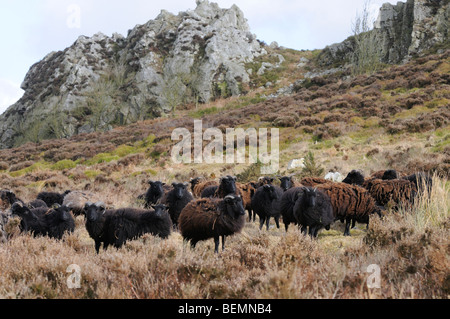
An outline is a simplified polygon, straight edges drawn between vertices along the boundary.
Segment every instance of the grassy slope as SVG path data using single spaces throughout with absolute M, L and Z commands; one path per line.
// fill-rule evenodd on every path
M 450 63 L 449 52 L 415 60 L 403 66 L 393 66 L 370 76 L 351 77 L 345 74 L 337 74 L 305 81 L 292 96 L 268 100 L 263 97 L 300 78 L 312 65 L 297 69 L 296 65 L 302 55 L 312 60 L 316 52 L 277 51 L 284 55 L 287 61 L 282 68 L 252 79 L 247 96 L 226 98 L 200 107 L 187 106 L 172 118 L 150 120 L 107 132 L 84 135 L 65 140 L 45 141 L 39 144 L 28 144 L 13 150 L 0 150 L 0 182 L 3 188 L 13 189 L 23 200 L 32 200 L 40 190 L 86 189 L 98 193 L 107 203 L 118 207 L 139 205 L 134 198 L 145 191 L 147 179 L 183 180 L 200 175 L 211 177 L 244 172 L 249 165 L 173 165 L 170 159 L 171 133 L 174 128 L 185 127 L 192 130 L 192 118 L 202 118 L 217 127 L 280 127 L 281 173 L 291 159 L 305 156 L 311 150 L 324 170 L 337 170 L 344 174 L 355 168 L 364 170 L 366 174 L 389 167 L 408 172 L 423 170 L 437 173 L 434 190 L 430 200 L 423 199 L 414 209 L 372 223 L 368 232 L 362 227 L 352 231 L 352 238 L 343 237 L 340 223 L 336 223 L 332 230 L 321 233 L 319 241 L 311 241 L 292 229 L 287 233 L 277 229 L 259 231 L 256 223 L 248 223 L 241 235 L 230 238 L 227 250 L 218 257 L 212 254 L 212 241 L 203 243 L 194 251 L 184 244 L 179 234 L 175 232 L 166 242 L 149 236 L 130 243 L 119 251 L 111 250 L 96 256 L 93 245 L 84 228 L 82 219 L 78 219 L 76 232 L 62 242 L 18 236 L 5 245 L 0 245 L 0 297 L 15 298 L 280 298 L 405 298 L 446 298 L 450 292 L 448 241 L 449 186 L 447 182 L 449 169 L 449 77 Z M 66 289 L 67 266 L 74 263 L 81 266 L 83 279 L 81 290 Z M 365 283 L 367 266 L 375 263 L 381 266 L 382 289 L 368 289 Z M 259 88 L 266 80 L 275 84 L 271 88 Z

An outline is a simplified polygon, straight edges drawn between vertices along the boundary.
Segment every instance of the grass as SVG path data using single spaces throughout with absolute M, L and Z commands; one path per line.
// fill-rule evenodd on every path
M 288 232 L 273 226 L 268 230 L 258 230 L 258 223 L 247 223 L 242 233 L 228 238 L 226 250 L 217 255 L 213 254 L 213 240 L 200 242 L 196 249 L 191 249 L 183 240 L 179 233 L 175 232 L 166 240 L 148 236 L 129 242 L 121 249 L 111 249 L 95 254 L 93 242 L 86 233 L 83 217 L 77 218 L 76 231 L 61 241 L 19 235 L 0 247 L 1 287 L 0 298 L 91 299 L 258 299 L 373 298 L 446 298 L 449 291 L 448 280 L 450 261 L 446 251 L 448 245 L 449 191 L 446 180 L 434 177 L 434 187 L 429 200 L 419 197 L 419 204 L 411 209 L 400 213 L 390 212 L 383 221 L 375 217 L 368 231 L 361 225 L 352 231 L 352 237 L 344 237 L 341 223 L 337 221 L 330 231 L 323 231 L 316 241 L 304 236 L 292 225 Z M 67 269 L 72 263 L 81 267 L 81 289 L 69 289 L 66 283 L 68 276 Z M 369 274 L 366 267 L 375 263 L 381 268 L 381 289 L 369 289 L 366 284 Z
M 351 231 L 352 237 L 344 237 L 341 222 L 335 223 L 330 231 L 322 231 L 317 240 L 308 239 L 292 226 L 287 233 L 282 229 L 259 230 L 258 223 L 247 223 L 242 233 L 228 238 L 226 251 L 213 255 L 213 240 L 202 242 L 193 251 L 176 231 L 166 240 L 146 236 L 128 243 L 121 250 L 111 249 L 96 256 L 93 243 L 86 231 L 83 218 L 79 216 L 75 233 L 66 236 L 62 242 L 16 234 L 7 244 L 0 244 L 0 298 L 74 298 L 101 299 L 122 298 L 187 299 L 240 298 L 244 299 L 305 298 L 448 298 L 450 291 L 449 233 L 449 181 L 435 175 L 432 194 L 420 196 L 413 207 L 404 207 L 398 212 L 391 211 L 381 220 L 374 217 L 368 230 L 361 224 Z M 161 180 L 169 184 L 174 180 L 187 181 L 192 177 L 203 176 L 214 179 L 224 175 L 237 175 L 242 182 L 259 178 L 261 165 L 174 165 L 170 160 L 170 131 L 177 127 L 191 124 L 191 119 L 211 115 L 211 120 L 227 119 L 230 114 L 245 121 L 238 126 L 245 128 L 274 127 L 273 120 L 266 115 L 295 116 L 300 120 L 312 115 L 324 121 L 327 116 L 337 115 L 336 120 L 331 119 L 325 124 L 340 124 L 341 135 L 331 135 L 319 140 L 315 132 L 324 124 L 280 128 L 280 158 L 283 165 L 295 158 L 303 158 L 312 150 L 318 168 L 340 172 L 344 175 L 353 169 L 362 169 L 366 174 L 389 167 L 408 172 L 417 170 L 438 171 L 448 177 L 449 125 L 419 133 L 401 131 L 394 135 L 387 134 L 384 121 L 412 119 L 445 109 L 448 102 L 448 87 L 440 83 L 431 94 L 429 88 L 399 88 L 383 91 L 379 99 L 364 98 L 369 86 L 362 81 L 357 85 L 342 81 L 343 90 L 334 80 L 320 88 L 301 89 L 297 95 L 267 101 L 260 96 L 276 89 L 250 91 L 249 95 L 216 100 L 197 109 L 178 110 L 174 118 L 149 121 L 125 128 L 95 135 L 84 140 L 43 142 L 1 152 L 0 179 L 3 188 L 12 189 L 25 201 L 33 200 L 40 190 L 62 191 L 69 189 L 86 190 L 99 195 L 109 207 L 140 206 L 135 197 L 146 192 L 148 179 Z M 284 50 L 286 69 L 280 71 L 280 85 L 299 78 L 298 60 L 301 55 L 313 61 L 318 52 L 303 52 Z M 67 267 L 72 264 L 80 265 L 82 273 L 81 289 L 73 290 L 67 287 Z M 373 264 L 381 266 L 381 289 L 369 289 L 366 284 L 368 277 L 367 266 Z M 408 110 L 402 101 L 414 94 L 419 97 L 428 94 L 434 99 L 419 104 Z M 414 76 L 403 76 L 401 67 L 392 67 L 407 84 Z M 348 103 L 335 108 L 334 103 L 341 100 Z M 383 78 L 376 83 L 382 87 L 387 83 Z M 14 166 L 21 169 L 13 173 L 7 170 Z M 448 69 L 448 63 L 439 66 L 440 71 Z M 285 173 L 285 166 L 280 166 L 280 174 Z M 372 111 L 378 114 L 370 118 Z M 20 165 L 29 162 L 31 166 Z

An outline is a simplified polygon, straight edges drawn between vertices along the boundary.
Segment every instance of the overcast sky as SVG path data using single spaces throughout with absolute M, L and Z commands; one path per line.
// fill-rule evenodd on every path
M 154 18 L 164 9 L 175 14 L 181 11 L 195 9 L 196 5 L 195 0 L 168 0 L 162 1 L 144 0 L 16 0 L 0 0 L 0 38 L 2 42 L 0 53 L 0 115 L 23 95 L 20 85 L 30 67 L 51 52 L 62 50 L 71 45 L 80 35 L 91 36 L 99 31 L 107 35 L 117 32 L 124 35 L 137 24 L 142 24 Z M 277 41 L 279 45 L 300 50 L 321 49 L 328 45 L 342 41 L 350 35 L 352 22 L 357 13 L 362 9 L 365 0 L 215 0 L 221 8 L 230 8 L 234 3 L 243 11 L 252 31 L 259 39 L 269 44 L 273 41 Z M 371 0 L 372 9 L 375 14 L 384 2 L 396 3 L 398 1 L 386 0 Z M 79 15 L 79 20 L 72 18 Z

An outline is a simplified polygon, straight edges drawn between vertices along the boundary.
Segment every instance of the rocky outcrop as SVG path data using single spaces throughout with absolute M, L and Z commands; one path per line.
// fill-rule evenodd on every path
M 395 5 L 388 3 L 383 4 L 380 10 L 378 18 L 375 23 L 372 31 L 375 44 L 372 45 L 378 49 L 381 62 L 391 64 L 404 63 L 413 56 L 419 55 L 437 44 L 448 43 L 450 6 L 448 0 L 408 0 L 405 2 L 399 2 Z M 351 37 L 341 43 L 331 45 L 324 49 L 320 57 L 319 61 L 322 66 L 333 66 L 340 65 L 352 62 L 352 55 L 355 49 L 355 37 Z
M 53 52 L 31 67 L 22 84 L 26 94 L 0 117 L 0 148 L 7 148 L 28 141 L 36 142 L 48 138 L 61 138 L 83 133 L 109 129 L 118 124 L 126 124 L 170 112 L 182 103 L 207 102 L 216 97 L 241 94 L 242 84 L 250 81 L 245 65 L 266 52 L 251 32 L 242 11 L 235 5 L 228 9 L 219 8 L 218 4 L 198 0 L 196 9 L 174 15 L 164 10 L 154 19 L 129 31 L 127 37 L 117 34 L 110 37 L 100 33 L 90 37 L 81 36 L 73 45 L 63 51 Z

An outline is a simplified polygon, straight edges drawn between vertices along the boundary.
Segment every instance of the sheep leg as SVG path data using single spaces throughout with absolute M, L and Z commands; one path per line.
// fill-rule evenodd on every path
M 278 229 L 280 229 L 279 217 L 275 217 L 275 222 Z
M 265 222 L 266 217 L 265 219 L 265 217 L 260 217 L 260 227 L 259 227 L 261 231 Z
M 347 219 L 346 222 L 345 227 L 344 236 L 351 236 L 350 232 L 351 220 L 352 219 Z
M 101 246 L 101 242 L 99 241 L 95 241 L 95 249 L 97 254 L 99 254 L 100 246 Z
M 307 226 L 302 226 L 301 228 L 301 232 L 305 235 L 307 234 Z
M 214 237 L 215 247 L 215 253 L 217 254 L 219 253 L 220 237 L 221 236 L 216 236 Z
M 288 232 L 289 224 L 291 224 L 287 222 L 286 224 L 285 222 L 285 228 L 286 232 Z
M 267 216 L 266 222 L 266 226 L 267 230 L 269 230 L 270 224 L 270 216 Z
M 320 229 L 320 227 L 318 226 L 313 226 L 315 227 L 310 227 L 310 234 L 312 238 L 316 238 L 318 237 L 318 233 Z
M 226 236 L 222 236 L 222 249 L 224 252 L 225 248 L 225 244 Z

